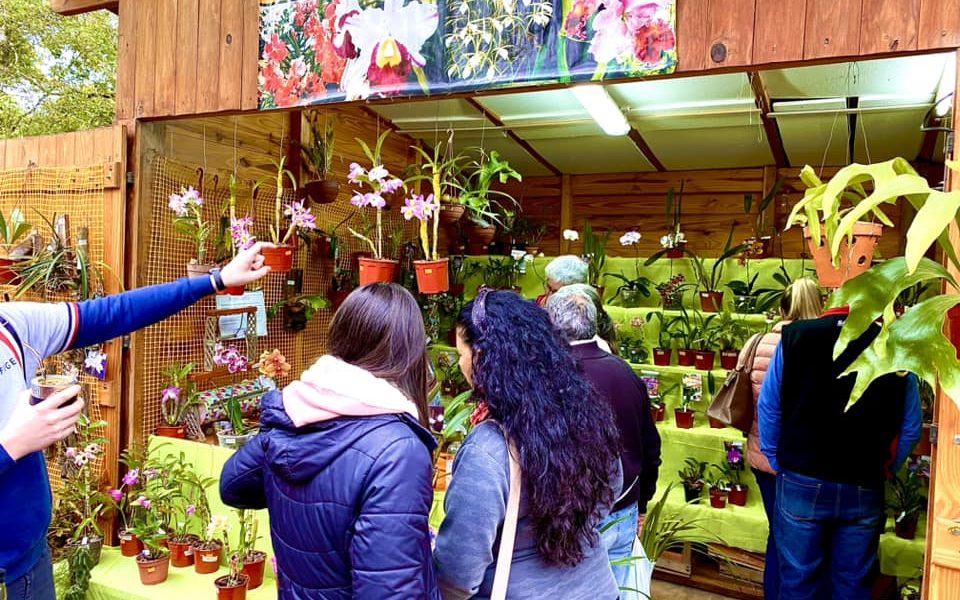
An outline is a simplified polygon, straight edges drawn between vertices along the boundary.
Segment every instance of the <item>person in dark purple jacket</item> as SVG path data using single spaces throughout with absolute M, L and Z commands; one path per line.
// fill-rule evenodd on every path
M 225 504 L 239 508 L 268 509 L 280 587 L 279 598 L 286 600 L 440 600 L 432 559 L 428 518 L 432 503 L 434 438 L 423 425 L 427 415 L 427 372 L 426 336 L 420 311 L 413 296 L 397 284 L 374 284 L 355 290 L 338 310 L 330 327 L 330 351 L 281 392 L 268 392 L 263 401 L 260 434 L 227 461 L 220 479 L 220 495 Z
M 620 433 L 623 474 L 623 489 L 610 514 L 601 526 L 608 525 L 603 535 L 611 561 L 632 557 L 633 543 L 639 532 L 648 503 L 655 493 L 659 467 L 661 463 L 661 440 L 651 414 L 648 394 L 644 384 L 625 361 L 601 349 L 595 339 L 598 315 L 596 306 L 586 285 L 573 285 L 562 288 L 549 298 L 546 308 L 555 326 L 568 341 L 586 376 L 596 390 L 611 403 Z M 621 599 L 634 598 L 633 566 L 629 565 L 614 565 L 614 573 L 622 592 Z

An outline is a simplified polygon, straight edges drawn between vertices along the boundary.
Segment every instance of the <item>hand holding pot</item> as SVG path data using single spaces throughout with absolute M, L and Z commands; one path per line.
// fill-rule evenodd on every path
M 276 246 L 270 243 L 258 242 L 249 248 L 238 253 L 236 257 L 221 270 L 221 276 L 226 287 L 241 287 L 260 279 L 270 272 L 270 267 L 264 266 L 264 258 L 260 251 L 265 248 L 275 248 Z
M 74 385 L 50 395 L 46 400 L 31 406 L 30 391 L 26 390 L 19 395 L 16 407 L 9 421 L 0 433 L 0 444 L 12 460 L 17 460 L 31 453 L 42 450 L 67 437 L 75 432 L 75 427 L 84 405 L 81 399 L 74 400 L 81 391 L 80 385 Z

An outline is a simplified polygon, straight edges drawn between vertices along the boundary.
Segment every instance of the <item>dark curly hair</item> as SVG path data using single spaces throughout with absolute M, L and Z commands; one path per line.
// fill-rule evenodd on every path
M 474 314 L 474 302 L 469 303 L 459 315 L 458 332 L 473 351 L 472 376 L 475 394 L 487 404 L 491 417 L 499 421 L 518 448 L 539 554 L 549 563 L 572 566 L 584 558 L 584 539 L 593 547 L 599 542 L 597 527 L 601 519 L 601 511 L 612 507 L 614 494 L 610 481 L 618 460 L 619 438 L 611 409 L 587 381 L 569 350 L 568 344 L 555 330 L 545 310 L 511 292 L 488 292 L 481 301 L 483 309 Z

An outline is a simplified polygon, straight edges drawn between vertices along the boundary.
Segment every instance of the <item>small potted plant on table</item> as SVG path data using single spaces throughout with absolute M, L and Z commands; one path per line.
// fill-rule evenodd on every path
M 694 311 L 694 339 L 693 343 L 694 349 L 694 362 L 696 369 L 704 371 L 711 371 L 714 367 L 716 353 L 713 349 L 717 333 L 717 329 L 713 321 L 716 315 L 712 314 L 705 317 L 701 312 Z
M 720 364 L 722 369 L 731 370 L 736 368 L 740 352 L 745 341 L 749 337 L 750 333 L 743 320 L 735 318 L 727 309 L 718 314 L 714 323 L 715 327 L 714 340 L 720 351 Z
M 665 420 L 665 404 L 660 397 L 650 398 L 651 415 L 654 422 L 661 422 Z
M 247 589 L 252 590 L 262 585 L 267 554 L 255 548 L 258 537 L 258 522 L 253 511 L 238 510 L 240 527 L 236 554 L 242 567 L 242 572 L 249 577 Z
M 164 374 L 171 384 L 163 390 L 161 397 L 161 414 L 163 421 L 157 428 L 157 436 L 186 439 L 186 428 L 185 419 L 188 411 L 200 405 L 195 387 L 188 377 L 195 368 L 195 364 L 189 363 L 184 365 L 178 364 L 172 365 Z
M 748 495 L 748 487 L 742 483 L 742 477 L 745 467 L 742 442 L 724 442 L 726 451 L 726 459 L 724 474 L 728 479 L 730 484 L 729 495 L 729 500 L 730 504 L 743 507 L 746 506 Z
M 192 566 L 195 560 L 193 547 L 201 540 L 198 535 L 191 533 L 196 523 L 202 524 L 208 522 L 210 517 L 210 509 L 206 494 L 208 489 L 217 481 L 213 478 L 200 476 L 190 463 L 185 462 L 184 456 L 180 454 L 177 458 L 172 457 L 164 466 L 169 480 L 176 490 L 175 494 L 178 504 L 172 508 L 171 513 L 173 520 L 170 528 L 172 534 L 167 543 L 171 554 L 171 565 L 180 568 Z
M 732 225 L 722 252 L 708 270 L 705 259 L 699 257 L 691 251 L 684 250 L 690 257 L 698 285 L 701 309 L 707 312 L 720 312 L 723 308 L 724 293 L 721 285 L 727 261 L 744 250 L 744 245 L 731 246 L 734 229 Z
M 694 287 L 693 284 L 685 283 L 685 277 L 681 274 L 677 274 L 666 282 L 661 283 L 654 285 L 661 298 L 662 306 L 664 310 L 679 310 L 683 308 L 683 296 L 686 290 Z
M 674 327 L 674 320 L 668 320 L 662 312 L 649 312 L 646 317 L 647 322 L 655 320 L 659 321 L 658 338 L 658 344 L 653 350 L 653 360 L 655 365 L 660 366 L 669 366 L 671 362 L 672 352 L 674 340 L 678 337 Z
M 910 540 L 915 539 L 917 527 L 920 516 L 927 504 L 927 499 L 924 493 L 924 480 L 929 479 L 930 465 L 928 457 L 911 457 L 905 467 L 905 473 L 895 475 L 891 482 L 892 492 L 887 508 L 892 512 L 895 524 L 895 533 L 897 537 Z
M 640 261 L 638 244 L 642 234 L 635 231 L 631 231 L 621 236 L 620 241 L 621 246 L 632 246 L 635 250 L 635 270 L 634 277 L 630 278 L 622 273 L 607 273 L 606 277 L 613 277 L 624 282 L 619 287 L 611 302 L 620 297 L 622 306 L 632 308 L 640 306 L 644 298 L 649 298 L 651 294 L 651 289 L 654 285 L 650 279 L 640 274 Z
M 699 399 L 685 388 L 682 391 L 680 407 L 675 408 L 675 418 L 676 426 L 680 429 L 693 429 L 695 422 L 695 413 L 690 407 L 692 403 Z
M 164 582 L 168 576 L 170 560 L 170 553 L 166 546 L 167 535 L 164 529 L 165 524 L 159 508 L 152 505 L 153 501 L 142 496 L 136 500 L 143 509 L 143 515 L 138 525 L 133 528 L 133 532 L 143 544 L 144 548 L 136 558 L 142 585 L 154 585 Z
M 685 502 L 689 504 L 693 504 L 700 503 L 701 495 L 705 485 L 704 480 L 708 463 L 703 461 L 699 461 L 692 457 L 687 457 L 684 464 L 684 468 L 680 470 L 678 474 L 684 487 Z
M 123 527 L 119 533 L 121 552 L 122 556 L 129 557 L 138 556 L 143 549 L 143 544 L 136 535 L 134 527 L 139 521 L 143 510 L 138 501 L 144 486 L 144 478 L 141 474 L 146 467 L 147 457 L 144 447 L 137 443 L 122 451 L 120 461 L 126 468 L 126 472 L 122 478 L 120 487 L 109 491 L 108 496 L 113 509 L 120 516 Z
M 722 509 L 726 507 L 729 490 L 729 483 L 724 474 L 724 467 L 715 464 L 710 466 L 707 476 L 706 481 L 709 488 L 709 494 L 711 507 L 718 509 Z
M 601 280 L 604 276 L 604 270 L 606 259 L 606 248 L 612 233 L 609 229 L 602 236 L 595 233 L 589 219 L 584 222 L 583 237 L 583 258 L 588 266 L 588 283 L 596 289 L 601 299 L 603 301 L 605 289 L 601 284 Z
M 213 515 L 207 525 L 205 535 L 202 540 L 195 542 L 193 547 L 195 572 L 199 574 L 208 574 L 216 572 L 220 566 L 223 549 L 223 537 L 227 534 L 229 527 L 228 519 L 223 516 Z

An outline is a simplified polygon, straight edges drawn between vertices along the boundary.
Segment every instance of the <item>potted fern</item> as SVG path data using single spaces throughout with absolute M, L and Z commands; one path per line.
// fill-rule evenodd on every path
M 31 231 L 32 227 L 26 220 L 20 208 L 13 208 L 7 218 L 0 212 L 0 254 L 0 284 L 11 284 L 16 278 L 16 272 L 11 267 L 24 257 L 26 253 L 19 247 L 24 237 Z
M 303 193 L 317 204 L 326 204 L 334 202 L 337 198 L 340 190 L 340 183 L 332 177 L 333 158 L 336 118 L 325 118 L 322 126 L 317 116 L 307 116 L 306 117 L 311 142 L 301 147 L 301 155 L 302 163 L 311 179 L 302 186 Z

